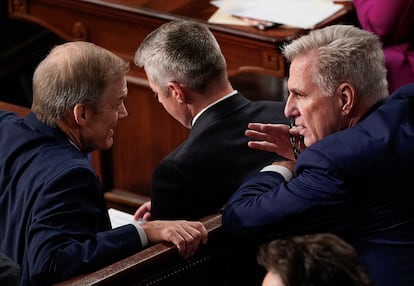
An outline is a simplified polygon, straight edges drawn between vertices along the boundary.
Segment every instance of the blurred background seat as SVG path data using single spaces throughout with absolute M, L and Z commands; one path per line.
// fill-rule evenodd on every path
M 26 22 L 10 19 L 8 16 L 7 0 L 1 0 L 0 5 L 0 33 L 1 37 L 0 46 L 0 83 L 2 90 L 0 96 L 0 100 L 28 107 L 30 107 L 32 100 L 32 77 L 34 70 L 37 65 L 47 54 L 50 48 L 61 41 L 56 35 L 37 25 Z
M 235 72 L 230 72 L 229 75 L 230 82 L 232 83 L 233 88 L 237 90 L 245 96 L 251 100 L 265 100 L 284 101 L 287 97 L 288 94 L 287 89 L 287 83 L 285 78 L 280 78 L 260 71 L 250 70 L 243 70 Z

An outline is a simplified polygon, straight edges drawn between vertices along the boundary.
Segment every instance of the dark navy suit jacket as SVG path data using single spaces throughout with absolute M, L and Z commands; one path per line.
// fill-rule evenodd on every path
M 275 236 L 299 234 L 315 232 L 330 232 L 338 234 L 350 242 L 356 249 L 363 264 L 377 286 L 403 286 L 414 285 L 414 201 L 413 197 L 414 159 L 414 85 L 409 85 L 398 90 L 383 104 L 374 110 L 355 126 L 328 136 L 307 148 L 299 157 L 296 164 L 295 177 L 286 183 L 280 174 L 273 172 L 262 172 L 246 181 L 228 202 L 223 214 L 223 227 L 229 234 L 250 236 L 268 234 Z
M 85 272 L 92 271 L 130 255 L 139 250 L 141 245 L 136 229 L 133 225 L 127 225 L 112 230 L 100 184 L 87 156 L 76 149 L 58 128 L 49 128 L 38 121 L 32 112 L 22 120 L 13 113 L 0 111 L 0 252 L 4 253 L 21 266 L 22 274 L 21 285 L 47 285 Z
M 256 173 L 263 167 L 272 162 L 280 160 L 282 157 L 276 154 L 252 149 L 247 146 L 249 139 L 245 134 L 249 122 L 274 123 L 283 123 L 288 122 L 283 114 L 284 103 L 272 101 L 250 101 L 238 93 L 208 108 L 198 119 L 190 131 L 189 136 L 181 145 L 165 157 L 153 173 L 152 186 L 152 219 L 169 218 L 177 218 L 196 219 L 216 213 L 224 206 L 231 194 L 235 192 L 245 178 Z

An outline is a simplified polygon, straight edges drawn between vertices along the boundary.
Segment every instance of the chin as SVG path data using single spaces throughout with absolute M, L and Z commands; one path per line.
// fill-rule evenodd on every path
M 103 150 L 107 150 L 109 149 L 113 146 L 113 142 L 114 142 L 112 137 L 107 140 L 106 141 L 104 145 L 103 144 L 101 149 Z

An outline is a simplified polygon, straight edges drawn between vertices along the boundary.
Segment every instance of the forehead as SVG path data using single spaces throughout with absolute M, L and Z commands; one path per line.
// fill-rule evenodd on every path
M 128 91 L 127 86 L 127 81 L 125 76 L 121 76 L 121 77 L 113 79 L 109 81 L 104 92 L 104 98 L 107 100 L 115 100 L 122 97 L 126 97 Z
M 293 89 L 297 90 L 302 91 L 308 90 L 315 85 L 313 79 L 313 75 L 315 71 L 315 67 L 314 60 L 312 56 L 308 54 L 309 55 L 302 55 L 295 57 L 292 61 L 290 65 L 290 69 L 289 73 L 288 84 L 289 89 Z

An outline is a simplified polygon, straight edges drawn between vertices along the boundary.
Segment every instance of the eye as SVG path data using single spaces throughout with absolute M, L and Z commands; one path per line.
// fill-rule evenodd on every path
M 119 98 L 116 102 L 115 106 L 114 106 L 117 110 L 124 105 L 124 101 L 125 97 L 121 97 L 123 98 Z
M 304 94 L 299 93 L 295 91 L 291 91 L 289 95 L 295 98 L 299 98 L 304 97 Z

